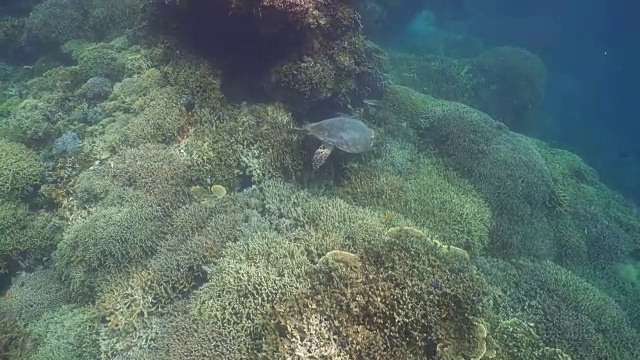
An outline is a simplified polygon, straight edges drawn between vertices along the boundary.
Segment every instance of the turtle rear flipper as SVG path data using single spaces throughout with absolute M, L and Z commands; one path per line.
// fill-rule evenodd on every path
M 323 143 L 315 152 L 312 159 L 312 167 L 313 171 L 317 171 L 324 163 L 331 153 L 334 147 L 332 144 Z

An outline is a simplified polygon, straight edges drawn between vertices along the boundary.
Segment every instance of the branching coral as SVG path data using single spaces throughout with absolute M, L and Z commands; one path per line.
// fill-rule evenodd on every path
M 135 265 L 150 257 L 156 250 L 157 243 L 167 230 L 166 214 L 154 200 L 139 192 L 123 190 L 109 198 L 86 217 L 78 217 L 65 232 L 64 237 L 54 254 L 55 261 L 60 265 L 59 269 L 78 297 L 86 296 L 91 297 L 110 282 L 111 276 Z
M 533 128 L 535 112 L 539 107 L 543 97 L 546 78 L 546 69 L 541 59 L 535 55 L 521 48 L 509 47 L 499 47 L 487 51 L 474 60 L 473 67 L 483 79 L 482 84 L 476 89 L 477 95 L 472 105 L 490 114 L 493 118 L 506 124 L 515 131 L 525 132 Z
M 457 59 L 434 55 L 413 56 L 405 54 L 393 56 L 391 60 L 393 64 L 392 77 L 396 83 L 441 99 L 463 103 L 483 111 L 495 119 L 509 126 L 512 130 L 526 133 L 535 127 L 535 113 L 539 108 L 542 100 L 546 78 L 546 69 L 540 58 L 522 48 L 510 47 L 500 47 L 488 50 L 474 58 Z
M 0 173 L 0 200 L 6 200 L 23 195 L 29 190 L 31 186 L 38 184 L 42 179 L 45 169 L 42 162 L 36 153 L 20 143 L 11 142 L 0 139 L 0 169 L 3 169 Z
M 12 284 L 0 303 L 0 314 L 9 318 L 14 318 L 19 320 L 23 323 L 32 323 L 36 321 L 45 313 L 56 309 L 64 304 L 71 299 L 68 289 L 59 280 L 51 270 L 39 270 L 32 273 L 25 273 L 18 275 L 13 279 Z
M 12 318 L 5 316 L 0 316 L 0 359 L 7 360 L 27 358 L 33 354 L 34 344 L 33 340 L 28 332 L 21 323 Z
M 42 2 L 35 7 L 26 21 L 23 41 L 35 48 L 40 47 L 48 47 L 62 44 L 76 37 L 81 37 L 86 31 L 84 16 L 86 9 L 82 2 L 73 0 L 47 0 Z
M 195 292 L 182 311 L 170 316 L 169 325 L 160 332 L 159 348 L 164 357 L 196 358 L 207 355 L 229 358 L 271 358 L 326 355 L 335 358 L 390 358 L 394 355 L 423 355 L 435 350 L 439 341 L 443 353 L 469 356 L 483 352 L 485 339 L 475 335 L 483 312 L 479 304 L 484 292 L 484 282 L 473 270 L 466 252 L 458 248 L 443 245 L 431 240 L 417 229 L 397 228 L 386 232 L 377 214 L 333 198 L 319 198 L 278 182 L 267 182 L 261 186 L 258 195 L 244 194 L 250 199 L 245 208 L 248 213 L 259 212 L 237 230 L 241 236 L 222 251 L 220 259 L 207 266 L 207 282 Z
M 12 271 L 23 271 L 39 263 L 42 258 L 47 256 L 51 249 L 58 242 L 63 226 L 54 214 L 40 213 L 30 213 L 26 205 L 15 202 L 0 202 L 0 264 L 6 261 L 14 262 Z
M 424 233 L 412 228 L 393 228 L 384 236 L 361 248 L 358 262 L 321 259 L 318 263 L 310 290 L 282 309 L 276 308 L 273 314 L 275 322 L 267 343 L 270 356 L 297 356 L 366 359 L 372 358 L 389 359 L 396 357 L 409 358 L 432 356 L 437 352 L 445 359 L 465 356 L 480 359 L 484 353 L 486 332 L 481 337 L 473 335 L 477 326 L 472 317 L 482 314 L 473 299 L 479 299 L 483 291 L 482 279 L 473 275 L 465 252 L 442 246 L 425 237 Z M 448 273 L 456 273 L 462 287 L 450 282 Z M 441 288 L 432 284 L 436 281 L 445 285 Z M 279 334 L 274 329 L 281 329 Z
M 490 206 L 494 216 L 491 231 L 491 252 L 508 256 L 522 254 L 530 256 L 553 257 L 553 246 L 542 242 L 550 240 L 553 236 L 546 203 L 553 192 L 553 180 L 544 160 L 533 142 L 523 136 L 513 133 L 484 113 L 459 103 L 435 99 L 402 87 L 391 87 L 383 99 L 385 107 L 376 115 L 386 128 L 391 126 L 388 119 L 409 125 L 414 131 L 423 150 L 435 152 L 446 164 L 469 182 Z
M 208 186 L 219 183 L 230 189 L 237 189 L 243 177 L 256 184 L 272 178 L 294 178 L 298 176 L 301 168 L 301 157 L 297 149 L 297 139 L 293 132 L 294 124 L 290 114 L 279 104 L 274 105 L 260 105 L 226 110 L 222 119 L 196 127 L 193 136 L 183 144 L 184 150 L 190 160 L 193 171 L 193 180 L 197 183 Z
M 162 206 L 169 208 L 177 208 L 183 205 L 189 199 L 187 195 L 190 177 L 188 159 L 176 149 L 168 146 L 151 144 L 141 146 L 135 149 L 128 149 L 110 159 L 111 165 L 105 169 L 106 174 L 118 184 L 136 189 L 149 195 Z
M 338 189 L 337 193 L 347 199 L 363 206 L 374 207 L 405 217 L 421 227 L 429 230 L 445 243 L 463 248 L 474 255 L 482 252 L 489 241 L 489 232 L 492 216 L 489 207 L 471 186 L 436 160 L 427 158 L 419 154 L 412 153 L 409 164 L 402 164 L 403 159 L 394 156 L 394 152 L 403 150 L 389 147 L 401 147 L 403 144 L 377 144 L 384 148 L 382 157 L 374 159 L 371 163 L 352 165 L 347 170 L 348 180 Z M 395 172 L 394 167 L 402 167 L 402 172 Z
M 98 326 L 91 308 L 85 307 L 64 306 L 47 313 L 39 320 L 29 325 L 29 329 L 38 341 L 37 351 L 31 359 L 38 360 L 88 360 L 97 358 L 99 354 L 98 331 Z
M 640 356 L 636 345 L 640 339 L 640 335 L 628 318 L 624 310 L 609 296 L 572 272 L 550 262 L 523 260 L 512 264 L 498 260 L 484 260 L 479 263 L 479 269 L 487 278 L 496 297 L 497 313 L 507 319 L 516 317 L 528 323 L 535 324 L 536 331 L 546 346 L 560 348 L 574 359 L 588 359 L 596 357 L 615 358 L 635 358 Z M 502 335 L 497 339 L 504 340 L 504 329 L 500 329 Z

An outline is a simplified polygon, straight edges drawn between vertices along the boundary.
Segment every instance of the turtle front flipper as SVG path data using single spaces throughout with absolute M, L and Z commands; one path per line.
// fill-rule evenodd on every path
M 317 171 L 324 163 L 331 153 L 334 147 L 335 146 L 325 143 L 323 143 L 315 152 L 312 161 L 312 167 L 313 171 Z

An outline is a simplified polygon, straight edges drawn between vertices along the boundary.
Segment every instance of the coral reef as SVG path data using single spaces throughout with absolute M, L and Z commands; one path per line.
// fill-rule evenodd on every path
M 5 200 L 22 196 L 27 194 L 31 189 L 41 181 L 45 170 L 44 165 L 36 153 L 22 144 L 10 141 L 0 139 L 0 166 L 3 170 L 0 176 L 0 199 Z
M 45 314 L 37 321 L 29 325 L 29 329 L 34 335 L 34 339 L 40 343 L 35 354 L 29 359 L 38 360 L 86 360 L 98 358 L 100 351 L 97 333 L 98 326 L 95 317 L 90 308 L 82 307 L 64 306 Z
M 387 143 L 377 142 L 380 156 L 365 164 L 355 164 L 348 167 L 346 171 L 348 178 L 338 189 L 337 194 L 357 204 L 368 207 L 374 207 L 386 212 L 389 222 L 393 223 L 393 217 L 400 215 L 432 233 L 437 234 L 438 239 L 444 243 L 462 248 L 474 255 L 482 253 L 489 242 L 489 231 L 492 220 L 492 213 L 487 204 L 468 183 L 459 177 L 436 159 L 425 159 L 409 144 L 394 141 Z
M 90 297 L 109 283 L 115 274 L 133 266 L 148 258 L 155 252 L 157 243 L 166 230 L 166 214 L 156 200 L 139 191 L 123 190 L 105 198 L 100 207 L 70 224 L 53 255 L 61 273 L 78 297 L 86 296 Z
M 294 110 L 304 112 L 324 105 L 346 109 L 363 97 L 377 96 L 385 85 L 385 78 L 382 72 L 384 53 L 362 36 L 360 18 L 354 8 L 349 3 L 305 0 L 217 1 L 193 0 L 167 2 L 173 7 L 169 21 L 184 25 L 177 36 L 196 40 L 191 42 L 210 57 L 224 72 L 223 79 L 227 94 L 246 93 L 255 93 L 258 98 L 269 97 L 284 102 Z M 212 47 L 226 50 L 222 53 L 209 51 Z M 251 46 L 238 46 L 244 42 Z
M 23 271 L 31 268 L 50 252 L 52 247 L 58 242 L 64 226 L 56 214 L 43 212 L 37 213 L 31 213 L 25 203 L 11 201 L 7 202 L 0 200 L 0 270 Z
M 304 355 L 357 358 L 390 358 L 395 355 L 424 356 L 440 351 L 446 359 L 464 355 L 480 357 L 486 339 L 475 335 L 483 312 L 482 299 L 485 289 L 484 280 L 474 272 L 466 252 L 460 249 L 439 244 L 415 228 L 395 228 L 387 231 L 377 214 L 333 198 L 317 197 L 278 182 L 267 182 L 254 195 L 245 194 L 260 212 L 255 219 L 237 229 L 243 236 L 220 252 L 220 259 L 207 268 L 207 282 L 194 293 L 188 304 L 169 318 L 168 326 L 159 336 L 160 352 L 167 358 L 198 358 L 204 356 L 220 356 L 226 358 L 275 358 Z M 326 213 L 320 209 L 333 209 Z
M 550 262 L 526 260 L 510 263 L 499 260 L 481 260 L 478 269 L 485 275 L 496 297 L 497 312 L 506 318 L 517 318 L 527 323 L 533 324 L 537 332 L 547 346 L 561 349 L 573 359 L 605 358 L 635 358 L 639 356 L 636 344 L 640 338 L 640 334 L 634 324 L 630 322 L 623 309 L 609 296 L 572 272 Z
M 553 237 L 546 204 L 553 191 L 553 183 L 551 174 L 543 158 L 528 138 L 511 132 L 503 125 L 482 112 L 459 103 L 435 99 L 403 87 L 392 87 L 382 100 L 390 105 L 378 113 L 377 117 L 383 121 L 393 113 L 396 121 L 405 122 L 414 129 L 420 145 L 425 150 L 435 151 L 444 162 L 471 183 L 489 205 L 493 213 L 490 248 L 492 253 L 504 256 L 522 255 L 544 257 L 553 257 L 553 245 L 543 241 Z
M 270 354 L 296 354 L 309 357 L 356 358 L 361 359 L 371 358 L 390 359 L 394 357 L 413 358 L 432 356 L 437 352 L 444 360 L 464 357 L 481 359 L 486 351 L 485 336 L 473 336 L 478 323 L 477 317 L 482 315 L 478 301 L 482 295 L 484 283 L 481 278 L 474 276 L 465 252 L 439 245 L 414 228 L 391 228 L 386 235 L 360 249 L 357 262 L 323 258 L 318 262 L 311 288 L 288 306 L 275 311 L 274 331 L 280 327 L 285 335 L 273 336 L 268 342 Z M 433 285 L 436 280 L 445 285 L 441 288 Z M 448 273 L 456 273 L 456 281 L 449 277 Z
M 415 90 L 438 98 L 459 102 L 485 112 L 494 119 L 507 125 L 511 130 L 523 133 L 527 133 L 535 129 L 536 122 L 535 115 L 542 102 L 546 77 L 546 69 L 540 58 L 524 49 L 515 47 L 500 47 L 486 50 L 478 56 L 467 58 L 454 58 L 433 54 L 419 55 L 399 54 L 390 57 L 392 79 L 396 84 L 410 87 Z
M 366 2 L 298 0 L 116 0 L 47 0 L 12 5 L 0 22 L 0 46 L 29 51 L 28 65 L 0 63 L 0 338 L 0 359 L 271 359 L 302 358 L 361 359 L 638 359 L 640 218 L 637 209 L 603 185 L 594 171 L 575 155 L 517 133 L 529 131 L 542 95 L 545 71 L 537 56 L 518 48 L 448 50 L 439 55 L 387 54 L 363 35 L 358 10 L 370 5 L 363 21 L 373 23 L 387 15 L 395 1 Z M 311 173 L 304 154 L 311 143 L 302 141 L 299 124 L 337 115 L 341 109 L 362 120 L 376 132 L 374 147 L 353 161 L 333 161 L 326 173 Z M 386 84 L 386 71 L 397 85 Z M 452 52 L 468 58 L 447 58 Z
M 0 314 L 5 317 L 19 320 L 23 323 L 30 324 L 36 321 L 47 312 L 56 310 L 59 307 L 71 300 L 71 296 L 65 284 L 61 283 L 52 270 L 39 270 L 29 273 L 24 273 L 14 278 L 11 286 L 4 296 L 0 304 Z
M 34 347 L 33 340 L 28 332 L 20 322 L 8 317 L 2 316 L 0 319 L 0 359 L 4 360 L 19 359 L 27 358 L 32 355 Z

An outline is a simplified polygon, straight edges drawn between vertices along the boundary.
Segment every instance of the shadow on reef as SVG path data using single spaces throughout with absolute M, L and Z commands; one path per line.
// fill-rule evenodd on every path
M 283 58 L 293 55 L 304 43 L 304 33 L 298 31 L 291 25 L 284 23 L 277 28 L 263 29 L 253 14 L 234 13 L 226 4 L 216 3 L 204 0 L 195 0 L 186 5 L 175 5 L 166 8 L 163 15 L 173 24 L 171 31 L 183 47 L 211 61 L 218 69 L 222 70 L 222 85 L 225 96 L 232 100 L 243 101 L 247 96 L 254 98 L 262 96 L 260 83 L 254 80 L 261 78 Z
M 262 0 L 258 2 L 193 0 L 168 2 L 158 22 L 171 24 L 162 26 L 179 41 L 178 45 L 207 59 L 222 71 L 221 87 L 225 97 L 234 102 L 276 100 L 285 103 L 295 114 L 302 115 L 316 114 L 317 119 L 352 110 L 351 104 L 360 102 L 364 99 L 379 96 L 386 82 L 382 69 L 386 54 L 362 36 L 362 26 L 358 13 L 347 4 L 310 2 L 294 3 L 283 1 Z

